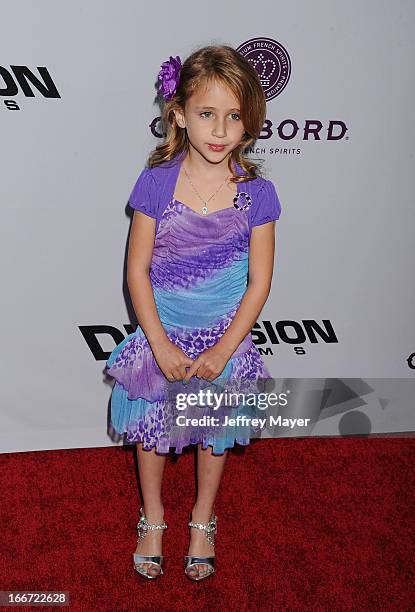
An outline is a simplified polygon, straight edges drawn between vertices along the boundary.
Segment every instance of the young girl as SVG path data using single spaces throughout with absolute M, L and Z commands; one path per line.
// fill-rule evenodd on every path
M 112 351 L 107 363 L 107 371 L 115 380 L 111 400 L 111 424 L 116 431 L 126 435 L 127 442 L 136 444 L 143 500 L 133 567 L 144 577 L 154 578 L 163 574 L 162 535 L 166 527 L 161 496 L 162 479 L 166 456 L 173 447 L 178 454 L 185 447 L 197 443 L 198 493 L 191 514 L 189 547 L 185 562 L 185 574 L 193 580 L 200 580 L 215 572 L 214 540 L 217 522 L 214 505 L 228 451 L 234 444 L 247 445 L 257 430 L 248 423 L 258 409 L 252 405 L 207 401 L 208 391 L 231 394 L 258 393 L 259 382 L 272 378 L 252 340 L 251 330 L 269 294 L 274 263 L 275 220 L 279 218 L 281 208 L 273 182 L 259 175 L 259 168 L 242 154 L 258 137 L 266 117 L 266 102 L 258 74 L 252 65 L 230 46 L 207 46 L 195 52 L 182 64 L 178 56 L 163 63 L 158 78 L 164 105 L 162 119 L 166 134 L 164 143 L 156 147 L 138 178 L 129 199 L 134 214 L 129 241 L 127 281 L 139 326 Z

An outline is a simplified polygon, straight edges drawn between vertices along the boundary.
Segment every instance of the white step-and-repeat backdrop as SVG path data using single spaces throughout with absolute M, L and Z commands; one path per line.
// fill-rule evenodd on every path
M 135 319 L 126 288 L 126 247 L 132 213 L 126 201 L 151 149 L 160 141 L 160 109 L 156 104 L 156 77 L 161 63 L 171 55 L 183 58 L 201 45 L 229 44 L 257 63 L 267 100 L 267 119 L 252 157 L 264 160 L 265 174 L 275 182 L 283 210 L 276 224 L 276 261 L 271 295 L 258 320 L 254 337 L 273 376 L 300 390 L 311 378 L 319 378 L 323 395 L 337 395 L 313 430 L 313 435 L 350 433 L 358 420 L 366 417 L 366 433 L 413 431 L 413 382 L 415 370 L 414 299 L 414 59 L 415 4 L 410 1 L 318 1 L 239 3 L 139 2 L 28 2 L 3 0 L 1 8 L 0 65 L 1 195 L 1 413 L 0 452 L 114 445 L 117 441 L 108 432 L 109 402 L 112 380 L 104 380 L 103 369 L 110 351 L 132 328 Z

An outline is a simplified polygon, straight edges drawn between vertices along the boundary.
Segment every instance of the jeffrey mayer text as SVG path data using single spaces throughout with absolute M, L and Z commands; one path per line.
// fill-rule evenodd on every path
M 226 415 L 223 421 L 217 417 L 205 415 L 199 418 L 193 417 L 187 417 L 184 415 L 180 415 L 176 417 L 176 424 L 179 426 L 207 426 L 211 427 L 230 426 L 249 426 L 265 428 L 268 420 L 270 426 L 275 426 L 275 425 L 286 428 L 303 427 L 307 427 L 311 419 L 309 418 L 282 418 L 279 414 L 278 418 L 271 415 L 267 418 L 254 418 L 241 415 L 231 418 Z

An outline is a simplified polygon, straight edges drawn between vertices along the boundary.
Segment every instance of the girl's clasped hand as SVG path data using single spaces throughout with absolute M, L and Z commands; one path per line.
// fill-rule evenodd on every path
M 227 363 L 229 356 L 222 348 L 217 345 L 208 348 L 195 359 L 189 358 L 179 347 L 169 340 L 167 340 L 160 345 L 153 347 L 153 354 L 162 372 L 170 382 L 182 380 L 184 384 L 187 384 L 192 376 L 196 376 L 211 381 L 220 375 Z M 186 372 L 186 367 L 190 368 Z

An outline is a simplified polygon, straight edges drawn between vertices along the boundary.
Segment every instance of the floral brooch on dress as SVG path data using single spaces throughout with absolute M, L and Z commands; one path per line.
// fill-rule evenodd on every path
M 233 204 L 236 209 L 241 210 L 246 210 L 250 207 L 252 203 L 252 199 L 250 195 L 248 193 L 244 192 L 239 192 L 233 199 Z M 241 199 L 241 202 L 238 201 Z
M 181 60 L 179 56 L 174 57 L 170 56 L 168 60 L 162 63 L 158 74 L 159 90 L 164 98 L 164 99 L 168 100 L 172 98 L 176 92 L 180 79 L 180 71 L 182 67 Z

